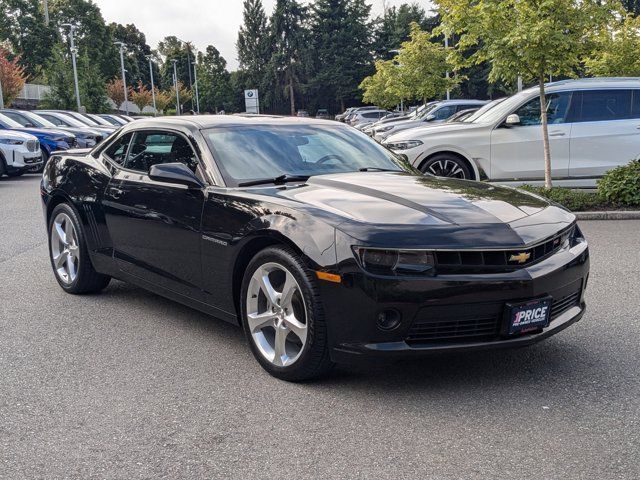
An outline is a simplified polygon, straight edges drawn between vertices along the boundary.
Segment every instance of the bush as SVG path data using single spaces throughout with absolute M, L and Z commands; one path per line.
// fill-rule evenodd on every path
M 612 208 L 600 197 L 597 194 L 574 190 L 567 188 L 557 188 L 547 189 L 543 187 L 538 187 L 527 185 L 523 185 L 522 189 L 536 194 L 551 200 L 562 205 L 572 211 L 580 211 L 604 209 Z
M 618 167 L 606 173 L 604 177 L 598 182 L 598 194 L 602 200 L 614 204 L 627 207 L 640 206 L 640 160 L 635 160 L 624 166 Z

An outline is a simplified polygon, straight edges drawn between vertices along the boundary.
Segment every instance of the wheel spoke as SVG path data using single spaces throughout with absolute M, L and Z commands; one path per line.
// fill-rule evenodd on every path
M 64 264 L 68 257 L 69 252 L 66 250 L 64 250 L 56 256 L 54 258 L 54 264 L 56 268 L 57 269 L 61 268 Z
M 268 302 L 272 305 L 277 305 L 280 297 L 273 287 L 269 278 L 268 272 L 262 269 L 260 276 L 260 287 L 266 297 Z
M 55 222 L 54 225 L 56 234 L 60 242 L 61 242 L 65 245 L 69 244 L 68 243 L 66 233 L 63 227 L 61 222 Z
M 283 358 L 285 355 L 285 350 L 286 340 L 289 330 L 281 328 L 275 328 L 274 355 L 274 364 L 278 366 L 283 366 L 284 362 Z
M 69 256 L 68 255 L 66 265 L 66 269 L 68 276 L 69 282 L 71 282 L 75 279 L 76 273 L 76 266 L 74 260 Z
M 248 321 L 249 329 L 251 333 L 255 333 L 265 327 L 269 326 L 273 326 L 276 319 L 276 316 L 270 311 L 263 313 L 256 313 L 248 314 L 247 317 Z
M 285 324 L 291 332 L 292 332 L 299 338 L 303 345 L 305 344 L 307 335 L 307 325 L 302 323 L 297 320 L 293 314 L 284 317 Z
M 285 308 L 291 308 L 291 302 L 294 295 L 297 290 L 297 284 L 292 274 L 286 272 L 285 282 L 282 289 L 281 298 L 281 306 Z

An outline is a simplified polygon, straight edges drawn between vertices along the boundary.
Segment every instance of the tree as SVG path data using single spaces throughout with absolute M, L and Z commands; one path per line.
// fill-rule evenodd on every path
M 370 7 L 362 0 L 318 0 L 312 4 L 311 27 L 311 50 L 313 57 L 310 88 L 314 96 L 326 102 L 333 102 L 333 106 L 338 105 L 342 111 L 347 101 L 359 101 L 359 85 L 366 76 L 372 73 L 372 60 L 370 36 L 371 26 L 369 20 Z
M 614 21 L 611 26 L 602 29 L 594 38 L 595 46 L 591 55 L 585 62 L 588 73 L 595 76 L 622 76 L 635 77 L 640 76 L 640 38 L 640 17 L 636 17 L 628 15 L 622 19 Z
M 164 112 L 168 107 L 171 103 L 172 99 L 170 92 L 166 91 L 161 91 L 156 87 L 154 87 L 155 91 L 156 107 L 159 112 Z
M 110 109 L 108 104 L 104 78 L 101 74 L 98 65 L 91 61 L 86 51 L 78 58 L 78 67 L 79 87 L 81 94 L 82 105 L 91 113 L 102 113 L 106 112 Z
M 151 85 L 148 60 L 146 56 L 153 56 L 153 52 L 150 46 L 146 42 L 146 36 L 135 25 L 131 24 L 123 25 L 116 23 L 111 23 L 108 27 L 114 40 L 125 43 L 124 50 L 124 60 L 128 83 L 132 85 L 137 85 L 140 81 L 149 88 Z M 159 79 L 159 69 L 155 62 L 151 64 L 154 72 L 154 79 Z
M 277 0 L 270 24 L 273 49 L 270 66 L 275 74 L 277 84 L 288 97 L 291 116 L 296 115 L 295 98 L 295 92 L 300 86 L 299 72 L 301 68 L 301 53 L 305 40 L 306 32 L 303 26 L 303 21 L 307 11 L 295 0 Z
M 58 40 L 58 36 L 53 24 L 45 25 L 40 0 L 1 0 L 0 5 L 0 40 L 7 40 L 13 52 L 22 58 L 21 63 L 24 67 L 26 76 L 31 79 L 40 76 L 52 53 L 52 47 Z
M 622 4 L 626 11 L 636 16 L 640 14 L 640 0 L 622 0 Z
M 373 46 L 376 58 L 388 60 L 394 57 L 403 42 L 409 39 L 411 28 L 411 23 L 417 23 L 423 30 L 430 31 L 436 23 L 433 19 L 427 18 L 425 11 L 420 5 L 414 3 L 410 4 L 403 3 L 398 7 L 394 6 L 386 9 L 381 17 L 377 17 L 374 22 L 375 26 Z
M 239 68 L 242 73 L 243 88 L 261 88 L 264 84 L 264 80 L 271 53 L 267 20 L 261 0 L 244 0 L 243 24 L 240 28 L 236 45 L 238 54 Z
M 186 88 L 182 82 L 178 82 L 178 93 L 180 104 L 180 111 L 183 111 L 183 107 L 186 103 L 190 102 L 193 96 L 190 90 Z M 170 97 L 171 97 L 170 104 L 174 107 L 176 107 L 176 90 L 175 86 L 172 86 L 169 91 Z M 179 110 L 176 108 L 176 112 Z
M 152 92 L 139 80 L 137 90 L 132 88 L 130 91 L 130 97 L 132 102 L 139 108 L 141 113 L 145 107 L 151 105 L 153 100 L 152 96 Z
M 364 91 L 363 100 L 364 102 L 380 106 L 387 109 L 399 104 L 402 100 L 406 100 L 408 96 L 403 96 L 398 93 L 398 89 L 393 87 L 399 84 L 398 66 L 391 60 L 384 61 L 380 60 L 375 61 L 376 71 L 374 75 L 366 77 L 359 86 Z
M 121 106 L 125 99 L 124 94 L 124 84 L 120 78 L 114 78 L 106 84 L 106 91 L 107 97 L 113 101 L 116 105 L 116 109 L 120 109 Z
M 158 50 L 158 54 L 162 56 L 164 61 L 161 70 L 161 85 L 165 88 L 172 88 L 174 83 L 173 78 L 174 73 L 173 60 L 176 60 L 176 64 L 177 80 L 185 85 L 189 85 L 192 80 L 192 67 L 191 62 L 196 59 L 193 53 L 193 47 L 189 42 L 185 43 L 173 36 L 169 36 L 159 43 Z
M 200 102 L 201 110 L 205 111 L 216 112 L 220 109 L 228 110 L 233 102 L 233 94 L 230 82 L 230 75 L 226 68 L 226 61 L 214 46 L 210 45 L 206 47 L 205 54 L 198 53 L 198 90 L 200 97 Z
M 2 88 L 2 96 L 4 103 L 8 106 L 18 95 L 22 89 L 25 83 L 25 68 L 19 64 L 20 57 L 14 57 L 13 60 L 9 60 L 10 52 L 5 48 L 0 45 L 0 84 Z
M 490 80 L 514 81 L 519 74 L 524 80 L 536 82 L 539 88 L 546 188 L 551 188 L 551 161 L 547 121 L 547 106 L 544 84 L 549 75 L 558 76 L 574 76 L 589 45 L 590 32 L 598 28 L 611 14 L 612 5 L 605 0 L 436 0 L 442 20 L 439 32 L 460 35 L 451 57 L 458 68 L 487 61 L 491 62 Z M 465 58 L 465 52 L 472 48 L 476 50 Z
M 70 56 L 67 49 L 61 44 L 56 44 L 52 49 L 51 55 L 43 70 L 43 74 L 45 78 L 46 84 L 50 87 L 50 91 L 44 96 L 43 107 L 50 108 L 68 110 L 75 110 L 77 105 L 74 88 L 74 82 Z

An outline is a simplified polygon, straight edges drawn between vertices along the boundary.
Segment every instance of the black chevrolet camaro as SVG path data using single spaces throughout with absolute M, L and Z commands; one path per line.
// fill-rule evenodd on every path
M 585 309 L 583 298 L 589 267 L 588 246 L 571 213 L 536 196 L 517 190 L 481 183 L 422 175 L 396 156 L 354 128 L 330 121 L 246 115 L 180 117 L 135 121 L 92 150 L 76 150 L 53 156 L 46 166 L 40 188 L 48 230 L 51 262 L 57 281 L 65 291 L 75 294 L 104 290 L 111 278 L 127 281 L 243 327 L 256 360 L 272 375 L 294 382 L 324 374 L 334 363 L 360 359 L 527 345 L 553 335 L 580 319 Z

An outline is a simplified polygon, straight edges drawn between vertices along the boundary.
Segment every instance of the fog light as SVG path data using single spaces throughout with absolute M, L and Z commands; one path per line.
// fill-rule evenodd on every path
M 393 330 L 399 326 L 401 322 L 401 313 L 394 309 L 386 309 L 379 312 L 377 316 L 377 325 L 379 329 L 387 331 Z

